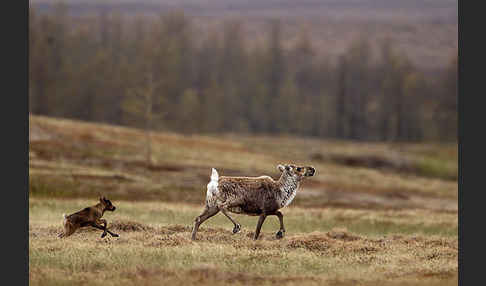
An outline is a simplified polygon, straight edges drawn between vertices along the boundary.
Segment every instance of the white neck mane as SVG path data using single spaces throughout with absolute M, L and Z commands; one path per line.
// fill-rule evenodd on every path
M 283 174 L 279 181 L 280 183 L 280 194 L 278 198 L 279 202 L 279 205 L 281 208 L 289 205 L 295 197 L 300 184 L 298 180 L 294 177 Z

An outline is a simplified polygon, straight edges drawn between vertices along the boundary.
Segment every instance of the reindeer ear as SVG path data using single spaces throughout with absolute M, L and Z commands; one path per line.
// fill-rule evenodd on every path
M 105 200 L 105 197 L 104 196 L 100 196 L 100 199 L 98 199 L 102 202 L 106 201 Z
M 285 170 L 285 166 L 280 164 L 277 166 L 277 167 L 279 171 L 283 172 Z

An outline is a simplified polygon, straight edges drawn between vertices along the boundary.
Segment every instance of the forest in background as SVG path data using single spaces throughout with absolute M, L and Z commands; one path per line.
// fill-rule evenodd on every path
M 289 134 L 302 136 L 373 141 L 455 141 L 457 133 L 457 53 L 451 54 L 448 65 L 439 72 L 431 74 L 417 67 L 392 39 L 380 41 L 378 54 L 370 47 L 373 43 L 364 35 L 353 40 L 337 59 L 322 55 L 315 47 L 313 33 L 301 28 L 294 45 L 285 48 L 282 22 L 277 19 L 269 20 L 264 31 L 264 42 L 249 46 L 245 32 L 245 23 L 238 19 L 227 19 L 220 29 L 208 30 L 201 41 L 192 18 L 182 11 L 163 12 L 159 17 L 128 17 L 118 13 L 105 12 L 73 18 L 68 12 L 68 7 L 60 4 L 50 13 L 40 13 L 31 6 L 29 10 L 29 111 L 33 114 L 62 117 L 144 128 L 151 130 L 167 130 L 189 134 L 198 133 L 228 133 Z

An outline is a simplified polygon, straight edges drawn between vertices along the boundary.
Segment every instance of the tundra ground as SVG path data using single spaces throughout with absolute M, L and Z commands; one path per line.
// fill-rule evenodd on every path
M 79 231 L 66 239 L 58 239 L 57 234 L 61 229 L 62 212 L 80 209 L 93 202 L 89 200 L 64 200 L 30 199 L 30 282 L 37 285 L 68 284 L 79 284 L 120 285 L 124 283 L 150 285 L 165 283 L 183 284 L 187 282 L 202 284 L 240 283 L 333 285 L 357 282 L 361 285 L 374 285 L 386 282 L 413 284 L 422 283 L 452 284 L 457 282 L 457 215 L 448 213 L 437 213 L 426 210 L 388 210 L 378 211 L 354 210 L 338 208 L 312 209 L 290 207 L 284 211 L 288 236 L 278 241 L 274 236 L 278 228 L 278 220 L 269 217 L 264 225 L 261 239 L 253 241 L 251 237 L 256 224 L 255 217 L 234 215 L 242 225 L 242 232 L 235 235 L 231 233 L 232 225 L 224 216 L 219 214 L 202 225 L 197 241 L 190 241 L 191 223 L 200 210 L 200 206 L 170 203 L 118 201 L 116 211 L 105 215 L 110 229 L 120 234 L 120 238 L 100 237 L 101 231 L 88 228 Z
M 134 129 L 31 116 L 29 137 L 29 268 L 31 285 L 116 285 L 205 284 L 366 285 L 457 285 L 458 230 L 457 207 L 457 146 L 452 144 L 408 144 L 358 143 L 286 137 L 242 136 L 186 136 L 168 133 L 152 133 L 152 163 L 145 161 L 145 133 Z M 256 242 L 251 239 L 257 221 L 255 217 L 233 215 L 242 226 L 241 234 L 231 235 L 232 224 L 220 213 L 201 225 L 197 241 L 189 240 L 193 220 L 203 209 L 205 190 L 212 166 L 222 175 L 270 176 L 278 178 L 277 164 L 289 162 L 315 166 L 317 170 L 316 176 L 304 182 L 292 205 L 282 210 L 287 231 L 285 239 L 276 240 L 274 236 L 278 228 L 278 218 L 269 216 L 263 226 L 261 238 Z M 106 195 L 118 209 L 104 215 L 110 229 L 120 234 L 120 238 L 100 237 L 101 231 L 89 228 L 83 229 L 66 239 L 58 239 L 63 213 L 71 213 L 96 203 L 99 194 Z

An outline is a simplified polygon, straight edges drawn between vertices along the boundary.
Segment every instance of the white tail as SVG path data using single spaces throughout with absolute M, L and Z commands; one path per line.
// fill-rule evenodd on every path
M 219 176 L 216 170 L 217 169 L 212 168 L 212 172 L 211 174 L 210 181 L 207 185 L 207 189 L 206 202 L 209 206 L 212 206 L 215 202 L 215 196 L 217 196 L 218 192 L 218 182 Z
M 213 182 L 217 182 L 219 178 L 219 176 L 215 168 L 212 168 L 211 181 Z
M 66 219 L 67 217 L 67 216 L 64 212 L 62 216 L 63 216 L 63 219 Z

